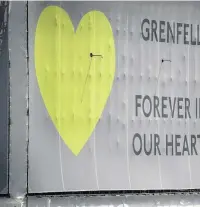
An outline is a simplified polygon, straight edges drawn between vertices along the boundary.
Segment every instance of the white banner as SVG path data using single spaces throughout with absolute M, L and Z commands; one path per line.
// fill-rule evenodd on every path
M 200 187 L 199 169 L 200 157 L 200 130 L 199 126 L 200 110 L 200 26 L 199 2 L 164 2 L 160 3 L 134 2 L 78 2 L 47 3 L 29 2 L 29 39 L 30 65 L 30 132 L 29 155 L 29 192 L 35 192 L 97 190 L 128 190 L 161 189 L 183 189 Z

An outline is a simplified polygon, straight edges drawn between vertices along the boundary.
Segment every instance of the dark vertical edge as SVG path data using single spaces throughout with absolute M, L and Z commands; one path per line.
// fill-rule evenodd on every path
M 29 184 L 28 179 L 29 181 L 29 175 L 28 177 L 29 173 L 29 29 L 28 8 L 28 0 L 26 3 L 26 37 L 27 57 L 26 55 L 27 59 L 27 81 L 28 79 L 27 84 L 28 82 L 27 89 L 27 120 L 28 124 L 27 128 L 28 126 L 27 133 L 27 151 L 26 149 L 27 155 L 27 169 L 26 167 L 27 172 L 25 173 L 27 173 L 26 188 L 26 192 L 28 195 L 29 188 Z M 28 203 L 27 201 L 27 205 L 28 207 Z
M 5 141 L 5 145 L 6 149 L 5 154 L 5 162 L 6 168 L 3 167 L 2 172 L 6 174 L 4 178 L 4 174 L 2 179 L 5 179 L 5 185 L 1 192 L 1 196 L 9 197 L 9 170 L 10 150 L 10 138 L 9 134 L 10 130 L 10 95 L 9 66 L 9 56 L 8 39 L 9 41 L 8 34 L 8 28 L 9 6 L 9 2 L 4 1 L 3 3 L 1 0 L 1 6 L 0 4 L 1 10 L 1 20 L 0 24 L 2 32 L 1 55 L 1 60 L 3 57 L 3 67 L 5 72 L 5 76 L 2 77 L 6 78 L 2 81 L 5 81 L 5 88 L 3 89 L 6 94 L 6 96 L 5 97 L 1 97 L 1 99 L 5 99 L 6 104 L 4 109 L 2 110 L 5 110 L 6 117 L 4 121 L 2 122 L 5 122 L 4 129 L 2 130 L 5 130 L 5 135 L 3 132 L 3 141 Z
M 11 102 L 10 97 L 11 93 L 10 92 L 10 64 L 9 47 L 7 43 L 8 51 L 8 78 L 9 76 L 8 81 L 8 121 L 7 119 L 8 127 L 8 143 L 7 141 L 8 147 L 8 158 L 7 163 L 8 167 L 7 171 L 8 170 L 7 182 L 8 188 L 8 195 L 10 198 L 10 184 L 9 186 L 10 180 L 10 153 L 11 149 L 10 151 L 10 127 L 11 123 L 10 108 L 10 100 Z M 10 5 L 8 0 L 7 11 L 7 36 L 9 33 L 8 29 L 9 27 L 9 9 Z M 7 41 L 9 41 L 9 37 L 8 36 Z
M 10 60 L 10 115 L 11 119 L 10 130 L 10 164 L 9 181 L 10 197 L 22 199 L 26 196 L 27 175 L 26 174 L 27 152 L 27 138 L 28 134 L 27 121 L 27 90 L 28 86 L 27 79 L 27 58 L 26 43 L 27 39 L 26 34 L 26 6 L 27 1 L 19 1 L 17 2 L 13 1 L 9 3 L 12 4 L 9 15 L 9 43 L 8 41 Z

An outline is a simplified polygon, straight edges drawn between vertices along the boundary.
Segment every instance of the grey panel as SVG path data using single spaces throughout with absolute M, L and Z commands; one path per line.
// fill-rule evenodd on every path
M 25 207 L 26 206 L 24 201 L 19 199 L 12 199 L 4 198 L 0 198 L 0 206 L 3 207 Z
M 26 191 L 27 183 L 27 158 L 28 120 L 27 116 L 28 100 L 28 82 L 27 57 L 26 42 L 27 38 L 26 31 L 26 25 L 27 20 L 26 11 L 26 2 L 20 2 L 12 1 L 9 19 L 9 40 L 10 62 L 10 91 L 11 95 L 10 112 L 11 121 L 10 132 L 10 177 L 9 182 L 10 192 L 11 196 L 16 197 L 24 195 Z
M 0 194 L 7 194 L 8 192 L 8 138 L 9 140 L 8 131 L 9 103 L 9 68 L 8 47 L 8 2 L 4 3 L 0 2 L 0 111 L 0 144 Z
M 135 105 L 134 98 L 136 94 L 148 95 L 152 96 L 156 94 L 168 96 L 199 97 L 200 73 L 198 69 L 200 65 L 199 60 L 200 52 L 199 47 L 194 47 L 181 44 L 166 44 L 151 42 L 145 42 L 141 37 L 140 30 L 141 20 L 145 18 L 160 20 L 199 24 L 199 14 L 200 2 L 194 2 L 127 2 L 29 2 L 29 20 L 30 78 L 30 112 L 29 173 L 29 192 L 41 192 L 93 190 L 125 190 L 135 189 L 139 190 L 150 189 L 177 189 L 200 188 L 199 166 L 200 156 L 146 156 L 142 154 L 138 156 L 133 155 L 132 140 L 134 133 L 159 133 L 163 138 L 166 133 L 179 133 L 184 134 L 199 133 L 199 120 L 191 119 L 159 119 L 152 117 L 148 119 L 141 115 L 135 116 Z M 34 60 L 34 42 L 36 25 L 41 12 L 47 5 L 57 5 L 65 9 L 76 28 L 83 15 L 91 10 L 100 10 L 106 15 L 111 24 L 115 40 L 116 58 L 116 72 L 113 87 L 109 98 L 100 120 L 90 138 L 78 156 L 74 156 L 67 146 L 63 142 L 53 124 L 42 99 L 36 78 Z M 162 58 L 172 60 L 172 64 L 163 64 L 162 72 L 159 78 L 158 76 Z M 163 139 L 160 144 L 161 153 L 166 151 Z M 200 147 L 197 141 L 198 152 Z
M 147 207 L 167 207 L 165 206 L 172 207 L 199 207 L 200 203 L 199 195 L 189 195 L 185 194 L 181 195 L 182 194 L 178 194 L 176 195 L 153 195 L 155 196 L 147 195 L 136 196 L 130 195 L 125 195 L 111 196 L 107 195 L 103 196 L 96 196 L 92 197 L 88 196 L 76 197 L 41 197 L 43 198 L 29 197 L 28 200 L 28 207 L 70 207 L 77 206 L 82 207 L 93 206 L 93 207 L 97 206 L 108 207 L 106 206 L 119 207 L 125 206 L 128 207 L 136 207 L 140 206 Z

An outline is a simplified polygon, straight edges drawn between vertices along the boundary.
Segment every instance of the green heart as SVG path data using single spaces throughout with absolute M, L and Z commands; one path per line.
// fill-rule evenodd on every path
M 83 16 L 75 34 L 73 25 L 67 13 L 62 8 L 55 6 L 49 6 L 43 10 L 39 18 L 36 30 L 35 41 L 35 60 L 36 74 L 41 94 L 48 112 L 55 126 L 65 143 L 76 156 L 84 146 L 91 135 L 103 111 L 111 91 L 115 72 L 115 48 L 113 35 L 111 26 L 107 18 L 102 12 L 96 11 L 91 11 Z

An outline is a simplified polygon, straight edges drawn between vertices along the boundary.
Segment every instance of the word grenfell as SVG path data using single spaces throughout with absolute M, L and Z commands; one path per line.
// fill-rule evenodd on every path
M 176 44 L 195 45 L 200 45 L 200 26 L 192 24 L 176 22 L 158 21 L 154 20 L 150 20 L 146 18 L 142 20 L 141 27 L 141 32 L 143 40 L 148 41 L 152 41 L 170 43 Z
M 145 117 L 150 117 L 150 116 L 162 118 L 177 118 L 182 119 L 187 118 L 191 118 L 190 109 L 190 100 L 189 98 L 177 97 L 167 97 L 163 96 L 161 97 L 155 96 L 151 97 L 147 95 L 141 96 L 143 95 L 135 95 L 135 112 L 137 117 L 141 112 Z

